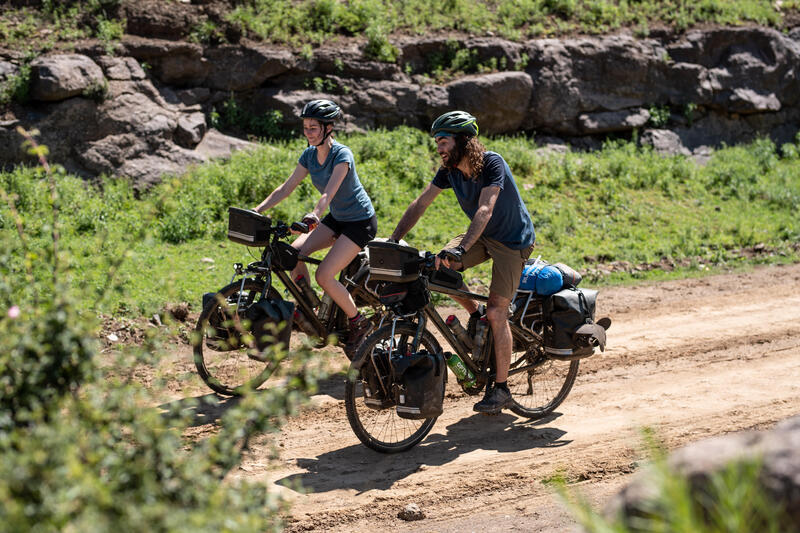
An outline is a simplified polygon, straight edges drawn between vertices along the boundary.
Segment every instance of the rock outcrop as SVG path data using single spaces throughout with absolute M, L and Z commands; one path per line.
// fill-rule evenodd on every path
M 278 110 L 292 127 L 305 100 L 322 97 L 335 99 L 345 110 L 344 127 L 351 130 L 406 125 L 427 129 L 434 118 L 448 109 L 463 108 L 477 115 L 482 133 L 503 134 L 525 131 L 558 142 L 591 147 L 609 135 L 629 135 L 636 129 L 640 140 L 666 152 L 688 154 L 724 143 L 733 144 L 768 135 L 779 144 L 793 140 L 800 126 L 800 29 L 783 33 L 762 27 L 713 29 L 639 39 L 629 35 L 565 39 L 539 39 L 517 44 L 496 38 L 438 38 L 404 39 L 395 43 L 401 55 L 392 65 L 367 59 L 356 43 L 318 48 L 311 57 L 272 46 L 241 41 L 238 45 L 206 46 L 182 41 L 126 36 L 112 58 L 99 44 L 79 43 L 72 54 L 43 56 L 30 63 L 30 102 L 10 105 L 0 121 L 0 164 L 8 166 L 23 160 L 14 126 L 38 127 L 55 160 L 83 176 L 104 173 L 130 176 L 147 184 L 157 181 L 161 172 L 175 172 L 207 158 L 195 149 L 208 132 L 211 113 L 232 97 L 251 117 Z M 494 72 L 471 74 L 437 84 L 430 74 L 434 58 L 442 58 L 455 47 L 468 50 L 476 64 L 496 67 Z M 0 84 L 18 74 L 25 58 L 0 50 Z M 139 13 L 136 24 L 159 24 L 158 13 Z
M 670 470 L 686 477 L 694 494 L 708 499 L 711 477 L 734 463 L 749 462 L 761 465 L 758 480 L 759 488 L 774 504 L 785 511 L 790 524 L 797 526 L 800 522 L 800 417 L 795 417 L 781 423 L 772 430 L 744 432 L 712 438 L 691 444 L 673 453 L 668 460 Z M 657 494 L 657 488 L 652 471 L 644 469 L 610 501 L 606 511 L 609 516 L 619 517 L 635 531 L 636 517 L 648 515 L 654 511 L 652 503 Z

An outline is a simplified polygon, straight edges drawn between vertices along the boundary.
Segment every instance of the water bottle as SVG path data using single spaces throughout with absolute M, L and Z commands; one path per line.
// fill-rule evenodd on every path
M 317 295 L 310 285 L 307 279 L 302 274 L 295 279 L 295 282 L 301 290 L 305 296 L 311 307 L 316 307 L 320 306 L 320 301 Z
M 474 358 L 478 361 L 483 360 L 483 349 L 488 331 L 489 325 L 487 317 L 483 316 L 477 321 L 476 330 L 473 343 L 473 352 Z
M 445 352 L 446 360 L 448 366 L 457 378 L 457 381 L 465 388 L 470 388 L 476 386 L 475 376 L 456 353 Z
M 332 298 L 326 292 L 323 296 L 322 301 L 319 308 L 318 315 L 319 320 L 324 324 L 327 322 L 332 303 Z
M 473 341 L 464 327 L 460 323 L 455 315 L 451 315 L 446 318 L 446 323 L 453 332 L 457 339 L 465 346 L 468 351 L 472 351 L 473 347 Z

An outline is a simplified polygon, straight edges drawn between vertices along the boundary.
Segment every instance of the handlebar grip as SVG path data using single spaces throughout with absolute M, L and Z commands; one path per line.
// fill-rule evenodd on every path
M 303 222 L 293 222 L 291 225 L 291 229 L 298 232 L 303 233 L 309 233 L 310 230 L 309 225 Z
M 447 259 L 451 261 L 461 261 L 462 257 L 445 250 L 442 250 L 439 255 L 439 256 Z

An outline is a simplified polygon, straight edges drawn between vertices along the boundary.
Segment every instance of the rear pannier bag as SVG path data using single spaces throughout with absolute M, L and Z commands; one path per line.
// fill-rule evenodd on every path
M 367 244 L 369 253 L 370 273 L 370 279 L 378 281 L 409 282 L 419 278 L 419 251 L 415 248 L 396 243 L 380 241 L 371 241 Z
M 597 295 L 597 290 L 587 289 L 568 288 L 560 291 L 545 299 L 543 307 L 544 329 L 543 342 L 545 352 L 554 358 L 561 359 L 576 359 L 592 355 L 596 344 L 604 351 L 606 337 L 604 328 L 594 323 L 595 304 Z
M 443 413 L 443 399 L 447 373 L 445 360 L 441 353 L 431 353 L 424 350 L 409 355 L 397 354 L 393 355 L 391 360 L 394 376 L 396 411 L 399 417 L 409 419 L 424 419 L 437 417 Z
M 269 242 L 269 232 L 271 225 L 271 219 L 252 211 L 235 207 L 229 207 L 228 237 L 231 241 L 249 246 L 258 247 L 266 246 Z

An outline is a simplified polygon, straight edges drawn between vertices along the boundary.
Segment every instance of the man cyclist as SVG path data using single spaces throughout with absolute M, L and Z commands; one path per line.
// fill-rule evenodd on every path
M 499 154 L 487 150 L 477 138 L 478 126 L 475 117 L 465 111 L 451 111 L 440 116 L 433 122 L 431 130 L 442 165 L 429 185 L 408 207 L 391 236 L 392 240 L 398 241 L 410 231 L 443 189 L 452 188 L 463 211 L 471 221 L 466 231 L 451 240 L 437 256 L 436 269 L 441 265 L 461 271 L 492 258 L 492 271 L 486 315 L 493 333 L 496 370 L 495 385 L 487 390 L 483 399 L 474 406 L 475 411 L 493 415 L 514 403 L 507 384 L 512 347 L 512 339 L 508 320 L 508 308 L 518 286 L 524 264 L 533 251 L 535 236 L 534 226 L 507 164 Z M 461 297 L 453 298 L 470 313 L 473 323 L 480 315 L 479 308 L 473 300 Z

